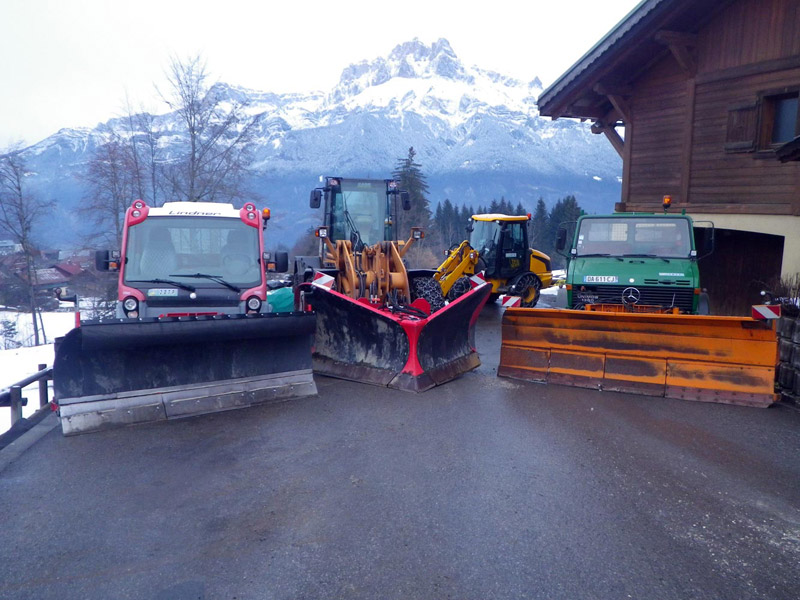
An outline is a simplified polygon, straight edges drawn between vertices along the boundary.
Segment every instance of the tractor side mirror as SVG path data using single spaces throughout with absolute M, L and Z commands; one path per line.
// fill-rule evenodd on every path
M 559 252 L 563 252 L 565 248 L 566 244 L 567 232 L 565 228 L 562 227 L 558 229 L 556 237 L 556 248 Z
M 95 253 L 95 266 L 96 270 L 101 271 L 109 271 L 109 250 L 97 250 Z
M 119 271 L 121 258 L 119 251 L 97 250 L 95 253 L 95 268 L 99 271 Z
M 288 253 L 284 251 L 280 251 L 275 253 L 275 259 L 276 271 L 280 273 L 284 273 L 288 272 Z
M 408 191 L 401 191 L 400 194 L 402 209 L 406 211 L 410 210 L 411 206 L 410 197 Z
M 311 209 L 317 209 L 321 206 L 322 193 L 321 189 L 318 188 L 311 191 L 309 203 Z
M 715 228 L 711 227 L 704 238 L 704 252 L 702 257 L 712 254 L 714 252 L 715 244 Z

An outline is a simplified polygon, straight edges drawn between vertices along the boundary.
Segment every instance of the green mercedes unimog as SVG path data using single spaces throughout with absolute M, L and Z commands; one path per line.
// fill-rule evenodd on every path
M 582 215 L 576 223 L 570 246 L 567 226 L 559 229 L 556 244 L 557 251 L 567 258 L 566 288 L 567 294 L 567 308 L 605 307 L 600 310 L 626 310 L 646 312 L 676 312 L 692 314 L 709 314 L 708 295 L 700 288 L 698 259 L 713 251 L 713 223 L 703 238 L 703 248 L 699 252 L 695 242 L 694 223 L 686 214 L 666 214 L 622 213 L 610 215 Z

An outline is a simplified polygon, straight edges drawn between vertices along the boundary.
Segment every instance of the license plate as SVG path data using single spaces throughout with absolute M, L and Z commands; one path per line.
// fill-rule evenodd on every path
M 151 297 L 178 297 L 178 288 L 154 288 L 148 290 L 147 295 Z
M 618 283 L 618 276 L 584 276 L 584 283 Z

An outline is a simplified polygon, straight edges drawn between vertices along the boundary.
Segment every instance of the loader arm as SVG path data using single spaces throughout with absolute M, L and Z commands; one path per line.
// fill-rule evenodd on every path
M 444 295 L 446 296 L 457 280 L 463 276 L 469 276 L 475 274 L 475 267 L 479 259 L 478 252 L 473 249 L 466 239 L 456 248 L 451 251 L 445 260 L 439 267 L 434 277 L 440 284 Z

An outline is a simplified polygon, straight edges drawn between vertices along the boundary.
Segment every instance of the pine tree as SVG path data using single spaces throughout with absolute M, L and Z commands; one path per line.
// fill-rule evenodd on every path
M 532 217 L 531 224 L 530 238 L 532 247 L 539 249 L 547 253 L 551 250 L 547 244 L 548 214 L 544 200 L 540 197 L 537 203 L 535 211 Z
M 554 264 L 561 267 L 565 265 L 565 259 L 559 255 L 555 253 L 555 240 L 557 231 L 560 225 L 576 222 L 581 213 L 581 209 L 574 195 L 570 195 L 559 200 L 551 210 L 548 217 L 547 238 L 547 246 L 549 251 L 545 250 L 553 259 Z
M 400 189 L 409 192 L 411 204 L 411 209 L 407 211 L 399 210 L 396 232 L 398 239 L 406 239 L 409 235 L 411 226 L 421 227 L 426 231 L 430 229 L 431 221 L 431 214 L 429 201 L 427 197 L 428 187 L 426 176 L 422 173 L 420 164 L 415 162 L 416 152 L 412 146 L 409 150 L 406 158 L 398 159 L 396 167 L 392 174 L 399 183 Z

